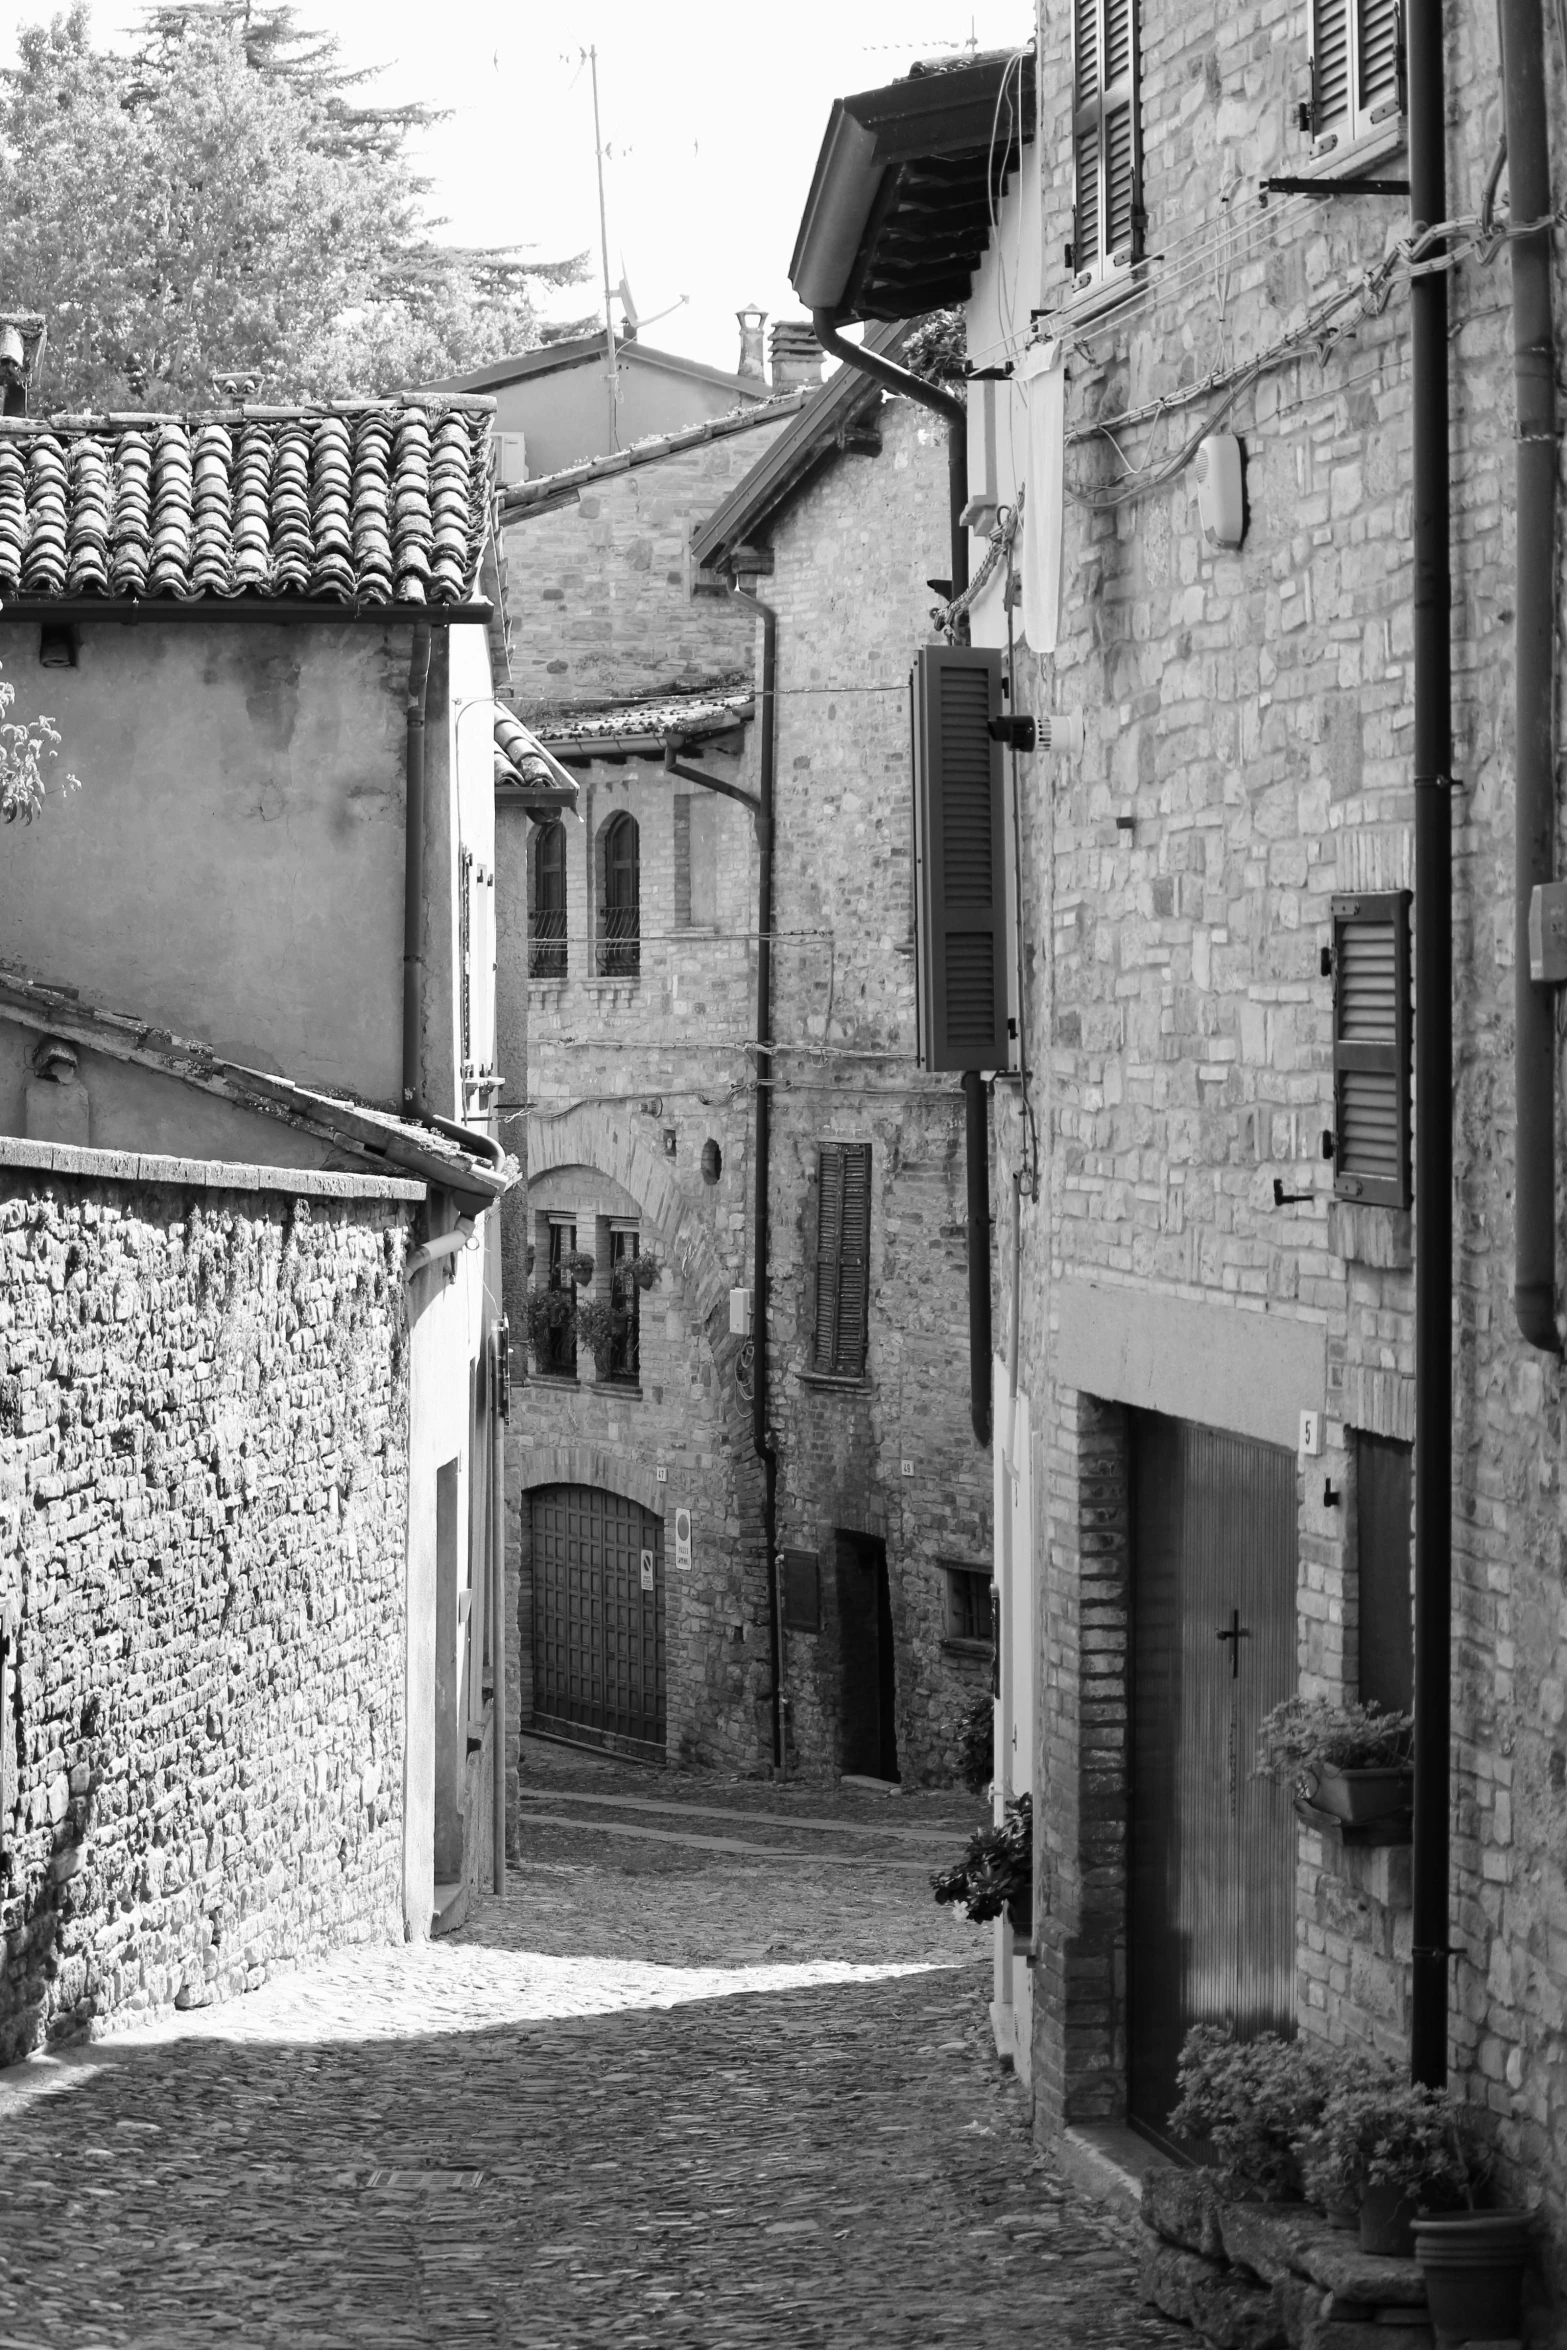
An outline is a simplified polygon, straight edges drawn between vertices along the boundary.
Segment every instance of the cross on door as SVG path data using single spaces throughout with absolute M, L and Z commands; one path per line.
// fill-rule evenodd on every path
M 1220 1642 L 1230 1642 L 1231 1677 L 1238 1679 L 1240 1642 L 1251 1637 L 1250 1631 L 1241 1626 L 1239 1609 L 1232 1609 L 1230 1628 L 1217 1630 L 1216 1637 Z

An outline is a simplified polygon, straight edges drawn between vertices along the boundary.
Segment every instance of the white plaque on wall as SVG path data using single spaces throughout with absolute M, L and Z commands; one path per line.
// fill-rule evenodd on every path
M 681 1571 L 691 1571 L 691 1520 L 689 1508 L 678 1508 L 675 1513 L 675 1567 Z

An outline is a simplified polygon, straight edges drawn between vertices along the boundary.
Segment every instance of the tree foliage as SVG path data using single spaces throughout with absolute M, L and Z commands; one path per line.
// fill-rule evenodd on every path
M 363 98 L 364 76 L 343 68 L 335 35 L 302 29 L 294 8 L 251 6 L 244 0 L 181 0 L 149 9 L 141 39 L 122 53 L 94 48 L 85 4 L 25 29 L 0 96 L 0 292 L 9 307 L 44 313 L 49 342 L 34 406 L 47 409 L 174 410 L 208 401 L 214 370 L 255 373 L 262 398 L 281 400 L 375 394 L 462 370 L 546 339 L 534 307 L 540 286 L 580 281 L 586 257 L 544 264 L 519 248 L 467 249 L 439 243 L 407 151 L 412 134 L 433 118 L 423 108 L 377 108 Z
M 25 722 L 11 720 L 9 714 L 16 699 L 16 688 L 0 676 L 0 818 L 9 823 L 19 818 L 30 823 L 41 807 L 48 787 L 45 765 L 55 759 L 61 735 L 47 716 Z M 74 774 L 58 779 L 61 790 L 70 791 L 79 787 Z

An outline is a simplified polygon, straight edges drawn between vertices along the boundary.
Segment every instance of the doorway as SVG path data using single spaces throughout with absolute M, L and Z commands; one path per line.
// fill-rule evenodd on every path
M 835 1538 L 840 1680 L 840 1769 L 845 1773 L 894 1781 L 899 1779 L 896 1733 L 896 1680 L 886 1548 L 879 1538 L 839 1531 Z
M 603 1489 L 563 1484 L 537 1488 L 531 1495 L 533 1727 L 546 1734 L 653 1762 L 665 1761 L 665 1646 L 662 1520 L 632 1499 Z
M 1181 2042 L 1194 2023 L 1230 2024 L 1241 2038 L 1295 2031 L 1294 1822 L 1288 1792 L 1251 1776 L 1258 1724 L 1296 1685 L 1297 1482 L 1295 1456 L 1279 1447 L 1151 1413 L 1130 1414 L 1133 1558 L 1131 1829 L 1128 1912 L 1129 2117 L 1144 2134 L 1165 2143 Z

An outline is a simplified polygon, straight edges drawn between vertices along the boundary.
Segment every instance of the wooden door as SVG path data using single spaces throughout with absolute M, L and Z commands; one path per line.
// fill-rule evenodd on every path
M 585 1486 L 557 1485 L 536 1489 L 530 1497 L 533 1585 L 533 1727 L 546 1733 L 652 1761 L 665 1760 L 665 1649 L 662 1521 L 624 1496 Z
M 1134 1413 L 1132 1419 L 1133 1618 L 1132 1799 L 1128 1935 L 1129 2111 L 1145 2132 L 1162 2135 L 1173 2103 L 1179 2045 L 1194 2022 L 1230 2023 L 1241 2037 L 1294 2030 L 1294 1823 L 1287 1792 L 1251 1776 L 1258 1723 L 1296 1684 L 1296 1465 L 1287 1450 L 1154 1414 Z
M 894 1781 L 899 1779 L 896 1734 L 896 1681 L 886 1547 L 879 1539 L 840 1531 L 835 1538 L 840 1680 L 840 1767 L 844 1772 Z

